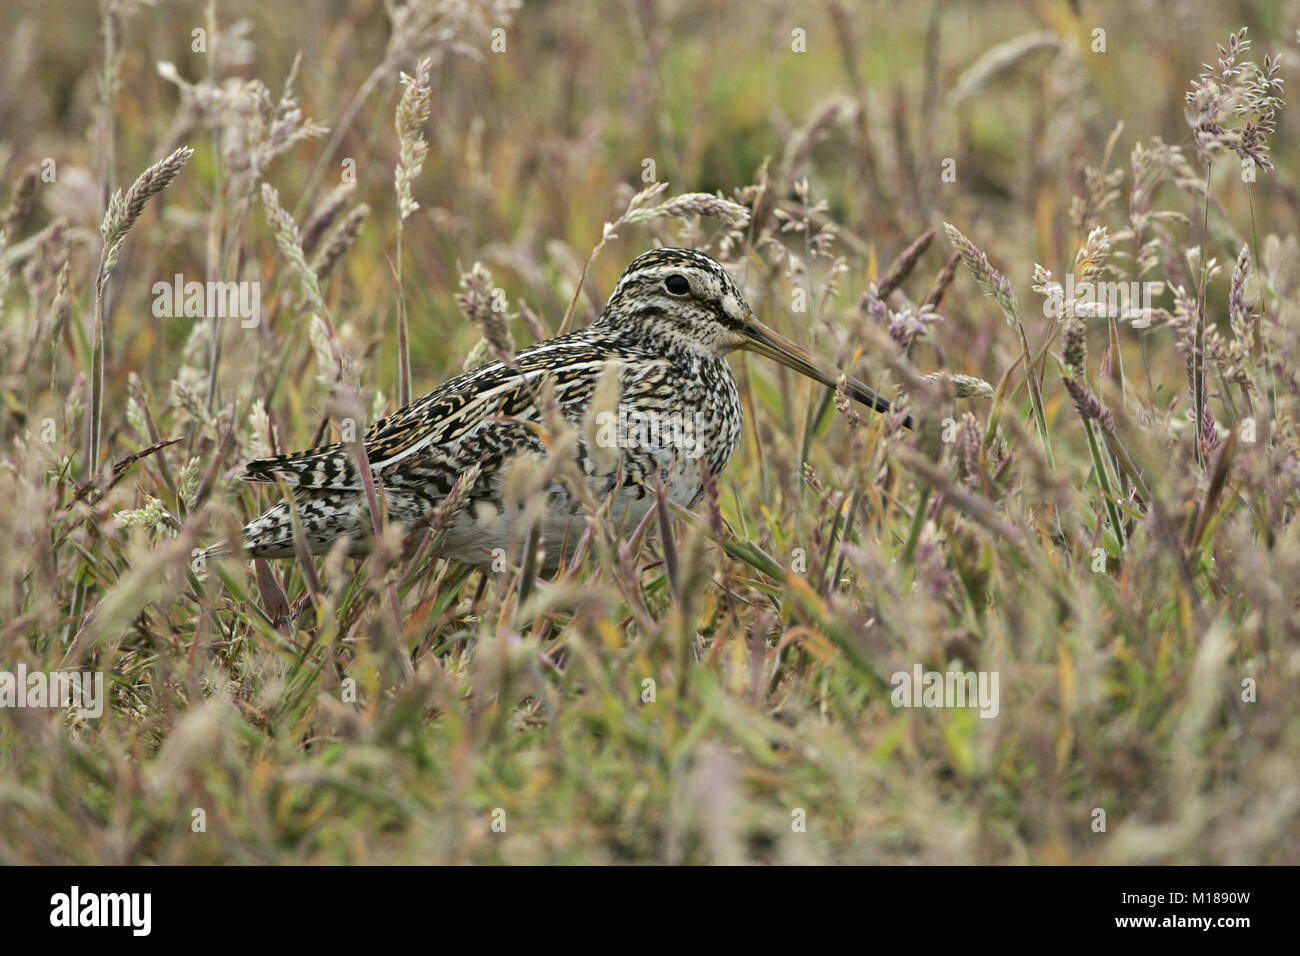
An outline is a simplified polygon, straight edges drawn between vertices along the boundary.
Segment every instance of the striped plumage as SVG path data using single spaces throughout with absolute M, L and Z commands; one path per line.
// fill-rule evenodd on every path
M 587 328 L 538 343 L 516 355 L 512 364 L 495 361 L 464 373 L 370 427 L 363 439 L 370 467 L 386 500 L 388 520 L 410 525 L 435 508 L 470 465 L 479 464 L 480 474 L 442 542 L 444 556 L 482 566 L 504 553 L 516 561 L 522 538 L 520 501 L 503 501 L 503 477 L 517 456 L 546 457 L 546 431 L 537 402 L 543 379 L 549 377 L 558 409 L 576 430 L 576 460 L 599 501 L 613 493 L 612 517 L 624 527 L 634 527 L 653 503 L 656 474 L 670 499 L 691 507 L 702 495 L 700 459 L 714 475 L 724 470 L 739 440 L 742 421 L 740 398 L 724 354 L 739 347 L 757 350 L 830 385 L 840 373 L 757 323 L 735 284 L 719 264 L 704 254 L 684 249 L 656 249 L 637 258 L 623 274 L 598 320 Z M 307 545 L 313 553 L 323 553 L 344 536 L 363 549 L 371 521 L 354 447 L 340 443 L 248 463 L 245 481 L 282 482 L 291 487 Z M 548 486 L 540 533 L 548 566 L 572 552 L 587 522 L 579 505 L 558 481 Z M 252 557 L 286 557 L 294 553 L 290 508 L 283 501 L 246 526 L 243 546 Z M 610 427 L 620 412 L 631 430 L 595 429 L 586 414 L 609 363 L 617 368 L 618 403 L 601 422 Z M 849 379 L 850 395 L 882 411 L 890 406 L 862 383 Z M 656 443 L 647 429 L 636 430 L 653 414 L 666 427 Z M 607 445 L 615 434 L 621 439 L 608 454 L 588 447 L 593 439 Z

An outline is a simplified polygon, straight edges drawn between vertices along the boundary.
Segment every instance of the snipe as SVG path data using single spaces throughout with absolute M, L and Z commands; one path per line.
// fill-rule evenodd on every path
M 502 475 L 516 456 L 546 456 L 536 401 L 543 378 L 549 375 L 560 412 L 578 431 L 577 461 L 598 501 L 614 493 L 611 516 L 624 527 L 635 527 L 655 501 L 655 481 L 662 482 L 668 498 L 690 508 L 704 493 L 700 461 L 716 476 L 725 468 L 741 437 L 742 409 L 735 380 L 724 356 L 735 348 L 752 350 L 833 388 L 841 374 L 830 364 L 758 322 L 726 270 L 709 256 L 692 250 L 662 247 L 639 256 L 623 273 L 598 320 L 585 329 L 543 341 L 517 354 L 512 365 L 497 360 L 459 375 L 369 428 L 363 439 L 371 470 L 386 500 L 388 520 L 410 525 L 434 509 L 472 463 L 482 467 L 466 504 L 445 533 L 442 555 L 474 565 L 487 565 L 504 549 L 517 555 L 522 507 L 502 500 Z M 306 544 L 313 553 L 324 553 L 341 537 L 353 538 L 362 550 L 372 525 L 354 447 L 340 443 L 248 463 L 245 481 L 283 482 L 292 488 Z M 557 482 L 548 488 L 540 533 L 549 566 L 574 549 L 586 523 L 579 503 Z M 287 557 L 294 553 L 290 503 L 281 502 L 245 526 L 244 547 L 251 557 Z M 588 447 L 592 432 L 583 423 L 608 363 L 616 363 L 620 397 L 595 442 L 614 444 L 608 455 Z M 878 411 L 889 411 L 890 403 L 862 382 L 847 376 L 847 394 Z

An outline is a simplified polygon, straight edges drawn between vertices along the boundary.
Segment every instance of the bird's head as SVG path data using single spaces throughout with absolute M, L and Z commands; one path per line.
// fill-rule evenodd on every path
M 737 349 L 752 351 L 766 356 L 799 373 L 834 389 L 842 373 L 834 365 L 777 333 L 756 318 L 734 280 L 718 262 L 699 251 L 677 248 L 660 248 L 642 254 L 629 265 L 620 278 L 599 320 L 602 324 L 639 329 L 662 340 L 666 345 L 699 349 L 720 356 Z M 852 376 L 846 376 L 846 388 L 850 397 L 883 413 L 892 409 L 889 401 Z

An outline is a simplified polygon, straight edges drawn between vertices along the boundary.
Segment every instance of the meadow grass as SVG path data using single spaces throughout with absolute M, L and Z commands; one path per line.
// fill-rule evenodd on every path
M 193 3 L 57 0 L 0 11 L 0 493 L 0 671 L 94 670 L 106 676 L 104 713 L 0 706 L 0 863 L 1300 863 L 1300 430 L 1300 166 L 1296 126 L 1274 81 L 1296 69 L 1297 6 L 1182 4 L 1170 15 L 1125 4 L 852 5 L 444 2 L 312 4 L 301 18 L 243 0 Z M 758 359 L 733 358 L 746 413 L 742 447 L 693 512 L 660 503 L 642 528 L 618 529 L 594 499 L 578 560 L 552 575 L 528 561 L 483 574 L 439 559 L 438 537 L 473 476 L 420 528 L 387 526 L 381 488 L 367 488 L 379 539 L 372 555 L 260 562 L 196 557 L 281 496 L 235 480 L 247 459 L 344 438 L 459 371 L 593 319 L 626 262 L 655 243 L 698 246 L 730 265 L 761 320 L 901 401 L 916 429 Z M 998 711 L 896 706 L 895 674 L 924 670 L 997 673 Z M 175 278 L 260 284 L 257 324 L 156 308 Z M 1151 299 L 1100 309 L 1080 289 L 1145 282 Z

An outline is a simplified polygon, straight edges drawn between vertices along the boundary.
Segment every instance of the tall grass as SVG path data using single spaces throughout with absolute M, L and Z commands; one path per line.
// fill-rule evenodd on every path
M 0 669 L 103 671 L 110 696 L 103 716 L 0 706 L 0 862 L 519 862 L 1294 863 L 1300 860 L 1300 711 L 1297 705 L 1300 301 L 1296 129 L 1275 81 L 1298 62 L 1285 18 L 1240 27 L 1213 3 L 1192 3 L 1174 20 L 1113 4 L 1132 40 L 1095 54 L 1090 25 L 1067 6 L 912 12 L 877 3 L 810 8 L 664 5 L 356 4 L 301 24 L 256 4 L 217 0 L 206 7 L 207 54 L 192 50 L 194 22 L 171 5 L 73 3 L 75 27 L 6 7 L 0 37 L 15 37 L 0 92 L 0 494 Z M 589 527 L 572 561 L 552 574 L 534 556 L 479 573 L 440 559 L 440 539 L 476 475 L 417 528 L 392 525 L 358 444 L 377 544 L 370 554 L 249 563 L 199 556 L 284 493 L 235 480 L 246 459 L 354 437 L 401 402 L 471 365 L 592 319 L 627 260 L 654 243 L 693 244 L 729 264 L 762 320 L 897 398 L 900 412 L 879 417 L 763 361 L 733 358 L 747 416 L 741 450 L 692 511 L 658 497 L 641 527 L 623 528 L 579 480 L 569 453 L 579 439 L 540 390 L 552 459 L 511 469 L 506 492 L 534 506 L 552 479 L 581 493 Z M 175 276 L 261 283 L 260 324 L 153 313 L 155 285 Z M 998 672 L 1000 712 L 896 707 L 892 677 L 914 669 Z M 1066 293 L 1077 282 L 1158 282 L 1151 301 L 1109 313 Z M 1199 66 L 1225 36 L 1219 64 Z

